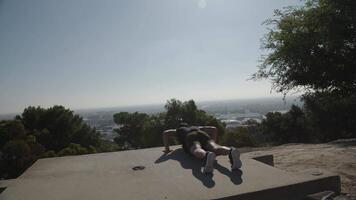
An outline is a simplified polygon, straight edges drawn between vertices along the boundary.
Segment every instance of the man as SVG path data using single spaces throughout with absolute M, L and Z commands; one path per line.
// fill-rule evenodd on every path
M 217 155 L 229 155 L 232 170 L 239 169 L 242 164 L 240 158 L 240 153 L 236 148 L 232 147 L 228 147 L 219 145 L 215 142 L 217 138 L 217 131 L 216 127 L 211 126 L 189 127 L 186 123 L 182 123 L 179 128 L 173 129 L 165 130 L 162 135 L 165 148 L 165 153 L 169 153 L 171 151 L 169 147 L 169 139 L 175 136 L 182 145 L 185 152 L 203 161 L 203 173 L 212 173 L 214 169 L 213 164 L 214 166 L 215 159 Z

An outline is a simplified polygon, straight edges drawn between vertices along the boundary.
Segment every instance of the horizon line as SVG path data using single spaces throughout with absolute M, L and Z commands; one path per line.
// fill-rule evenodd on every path
M 281 100 L 283 100 L 283 96 L 265 96 L 264 97 L 260 97 L 232 98 L 223 99 L 207 100 L 197 100 L 191 99 L 185 100 L 181 100 L 177 98 L 171 98 L 167 99 L 164 103 L 158 103 L 136 104 L 123 105 L 109 106 L 88 107 L 86 108 L 72 108 L 59 104 L 52 104 L 54 105 L 48 107 L 46 106 L 34 105 L 30 105 L 25 108 L 32 106 L 36 107 L 49 108 L 58 105 L 60 105 L 75 112 L 80 112 L 93 110 L 108 109 L 126 108 L 135 107 L 152 106 L 156 106 L 165 105 L 166 102 L 171 99 L 175 99 L 179 100 L 183 102 L 185 101 L 194 100 L 197 104 L 214 102 L 233 101 L 253 100 L 262 99 L 274 99 L 281 98 Z M 15 116 L 21 114 L 23 111 L 19 112 L 7 113 L 0 113 L 0 116 L 14 115 Z M 292 95 L 284 97 L 287 98 L 298 98 L 302 95 Z

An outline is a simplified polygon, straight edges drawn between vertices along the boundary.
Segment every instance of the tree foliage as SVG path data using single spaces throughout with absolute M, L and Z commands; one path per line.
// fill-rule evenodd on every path
M 212 116 L 208 115 L 205 111 L 199 110 L 193 100 L 182 102 L 176 99 L 169 99 L 165 106 L 166 112 L 160 113 L 153 115 L 148 115 L 144 113 L 139 113 L 137 112 L 133 113 L 121 112 L 114 115 L 114 122 L 120 126 L 116 131 L 118 136 L 114 139 L 116 143 L 125 148 L 141 148 L 158 146 L 162 145 L 161 134 L 163 130 L 177 128 L 181 122 L 185 122 L 191 125 L 205 125 L 216 126 L 221 136 L 224 132 L 224 125 L 218 120 Z
M 0 121 L 0 178 L 14 178 L 19 175 L 36 160 L 41 157 L 47 157 L 82 154 L 89 153 L 94 153 L 98 150 L 103 150 L 102 142 L 97 131 L 90 127 L 77 115 L 62 106 L 54 106 L 47 109 L 39 107 L 29 107 L 25 109 L 21 116 L 16 116 L 16 119 L 10 120 Z
M 272 142 L 282 144 L 282 143 L 297 142 L 311 142 L 310 133 L 308 124 L 307 119 L 303 110 L 297 106 L 293 105 L 288 112 L 283 114 L 279 112 L 270 112 L 266 114 L 266 118 L 261 122 L 261 130 L 263 134 L 269 137 Z
M 72 143 L 70 144 L 69 145 L 69 146 L 59 151 L 57 155 L 59 156 L 74 155 L 80 155 L 85 154 L 92 153 L 94 152 L 89 152 L 87 148 L 83 147 L 79 144 Z
M 262 47 L 267 50 L 268 54 L 264 56 L 258 72 L 253 75 L 254 79 L 267 78 L 273 80 L 273 88 L 280 92 L 287 92 L 293 89 L 303 88 L 310 89 L 314 91 L 335 92 L 348 95 L 356 93 L 356 5 L 356 1 L 352 0 L 307 0 L 304 6 L 298 7 L 289 7 L 283 10 L 276 10 L 274 17 L 264 22 L 270 27 L 268 33 L 265 37 Z
M 166 112 L 165 123 L 167 128 L 177 128 L 180 123 L 183 122 L 187 123 L 193 126 L 213 126 L 217 127 L 219 134 L 219 138 L 223 135 L 225 131 L 225 125 L 214 117 L 210 115 L 203 110 L 198 109 L 193 99 L 185 102 L 182 102 L 176 99 L 171 99 L 167 101 L 165 106 Z
M 305 115 L 310 132 L 308 137 L 323 141 L 328 141 L 333 139 L 355 137 L 356 131 L 353 124 L 356 120 L 356 115 L 352 113 L 356 110 L 355 100 L 356 88 L 356 1 L 352 0 L 307 0 L 303 6 L 289 7 L 283 10 L 276 10 L 274 17 L 266 21 L 269 31 L 265 36 L 262 46 L 267 51 L 267 55 L 263 57 L 258 71 L 253 75 L 254 79 L 268 78 L 272 80 L 274 89 L 285 94 L 289 91 L 296 89 L 306 89 L 307 92 L 303 95 Z M 274 131 L 276 135 L 280 135 L 279 131 L 284 130 L 273 127 L 291 126 L 283 123 L 280 114 L 270 114 L 265 124 L 269 131 Z M 304 140 L 308 136 L 299 134 L 301 138 L 294 138 L 298 140 Z M 299 123 L 296 128 L 300 127 L 300 122 L 290 118 L 289 121 Z M 284 123 L 289 123 L 287 119 Z
M 307 118 L 308 122 L 312 131 L 312 137 L 320 141 L 329 141 L 341 138 L 356 138 L 356 94 L 353 95 L 341 97 L 337 94 L 334 94 L 319 92 L 303 96 L 304 102 L 305 111 Z
M 0 121 L 0 177 L 15 177 L 21 173 L 29 166 L 34 162 L 36 157 L 44 152 L 43 146 L 37 143 L 34 137 L 32 137 L 26 133 L 25 128 L 22 123 L 18 120 L 6 120 L 4 121 Z
M 120 146 L 124 146 L 137 148 L 142 146 L 141 138 L 145 130 L 144 131 L 144 126 L 149 117 L 147 114 L 143 113 L 137 113 L 139 112 L 131 113 L 125 112 L 121 112 L 114 115 L 114 122 L 119 125 L 119 128 L 115 130 L 118 134 L 118 136 L 114 139 Z
M 254 139 L 253 134 L 254 136 L 254 132 L 252 131 L 247 127 L 237 127 L 229 129 L 228 129 L 222 138 L 221 143 L 222 144 L 228 146 L 240 147 L 251 146 L 257 146 L 257 144 Z
M 98 146 L 99 142 L 99 133 L 84 122 L 80 116 L 73 113 L 73 111 L 66 109 L 62 106 L 53 106 L 53 107 L 46 109 L 39 107 L 29 107 L 25 109 L 21 116 L 17 116 L 17 119 L 21 120 L 24 125 L 29 132 L 33 132 L 39 142 L 44 145 L 47 150 L 51 150 L 58 151 L 66 147 L 71 143 L 76 143 L 81 145 L 85 147 L 94 146 Z

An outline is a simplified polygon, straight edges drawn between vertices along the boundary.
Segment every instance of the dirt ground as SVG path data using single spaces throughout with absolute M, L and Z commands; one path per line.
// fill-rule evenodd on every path
M 349 140 L 338 140 L 333 142 L 321 144 L 288 144 L 279 146 L 262 148 L 241 149 L 242 152 L 258 153 L 260 151 L 264 154 L 273 154 L 275 167 L 291 172 L 301 172 L 307 169 L 317 169 L 326 170 L 340 175 L 341 181 L 342 193 L 352 194 L 350 196 L 356 196 L 356 139 Z

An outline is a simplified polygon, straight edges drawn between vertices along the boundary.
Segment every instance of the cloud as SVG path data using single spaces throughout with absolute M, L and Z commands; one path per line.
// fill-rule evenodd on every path
M 198 3 L 198 7 L 201 8 L 205 8 L 207 5 L 207 0 L 199 0 Z

